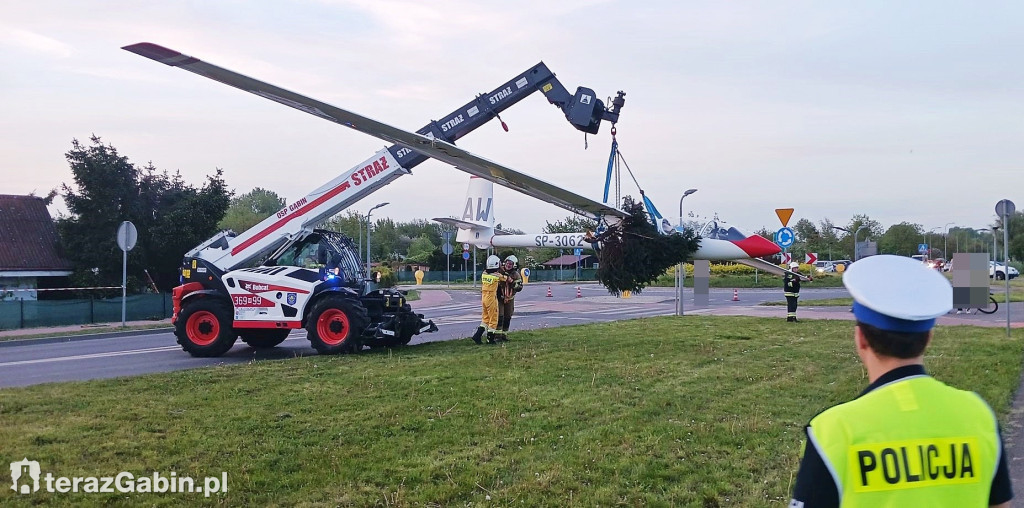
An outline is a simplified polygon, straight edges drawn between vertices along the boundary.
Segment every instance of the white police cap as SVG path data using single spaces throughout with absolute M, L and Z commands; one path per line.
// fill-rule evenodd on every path
M 901 332 L 921 332 L 931 330 L 937 317 L 952 310 L 952 287 L 948 280 L 935 270 L 912 258 L 890 255 L 879 255 L 865 258 L 854 263 L 844 272 L 843 282 L 854 300 L 853 312 L 858 321 L 885 330 Z

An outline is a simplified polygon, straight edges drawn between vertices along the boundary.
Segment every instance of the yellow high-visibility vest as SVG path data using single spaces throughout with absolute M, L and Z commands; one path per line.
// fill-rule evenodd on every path
M 842 507 L 919 506 L 987 507 L 992 482 L 1000 459 L 1001 448 L 996 417 L 987 404 L 975 393 L 952 388 L 925 374 L 902 379 L 875 389 L 859 398 L 824 411 L 811 421 L 808 446 L 815 446 L 836 482 Z

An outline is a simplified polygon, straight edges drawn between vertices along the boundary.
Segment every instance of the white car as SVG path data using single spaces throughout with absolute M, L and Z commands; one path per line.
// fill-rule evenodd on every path
M 819 273 L 834 272 L 835 268 L 834 264 L 830 261 L 819 261 L 821 260 L 815 262 L 816 271 Z
M 990 278 L 994 277 L 997 280 L 1002 280 L 1006 279 L 1008 273 L 1010 280 L 1019 276 L 1019 271 L 1014 267 L 998 263 L 994 261 L 989 261 L 990 266 L 989 273 Z

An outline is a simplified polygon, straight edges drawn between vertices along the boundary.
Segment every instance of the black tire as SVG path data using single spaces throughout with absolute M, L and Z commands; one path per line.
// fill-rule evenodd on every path
M 233 327 L 232 312 L 231 306 L 225 301 L 208 297 L 198 297 L 193 301 L 189 301 L 184 304 L 175 323 L 175 334 L 182 349 L 195 357 L 217 357 L 231 349 L 237 339 L 237 333 Z
M 332 295 L 322 299 L 315 304 L 307 319 L 307 337 L 311 345 L 320 354 L 337 354 L 358 353 L 362 348 L 362 334 L 369 322 L 367 311 L 358 301 L 338 295 Z
M 282 343 L 287 338 L 291 331 L 290 329 L 258 329 L 254 330 L 239 331 L 240 338 L 248 345 L 253 348 L 258 349 L 272 348 Z
M 990 296 L 990 302 L 988 306 L 984 307 L 978 307 L 979 312 L 986 314 L 991 314 L 995 313 L 998 309 L 998 303 L 994 297 Z
M 996 272 L 995 275 L 995 279 L 998 280 L 1004 280 L 1005 278 L 1005 274 L 1002 272 Z

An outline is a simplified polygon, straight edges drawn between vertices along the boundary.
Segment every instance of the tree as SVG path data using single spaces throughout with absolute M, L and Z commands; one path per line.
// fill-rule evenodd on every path
M 919 224 L 913 224 L 906 222 L 901 223 L 890 226 L 879 240 L 879 253 L 891 254 L 909 256 L 916 254 L 918 246 L 922 241 L 923 227 Z
M 353 210 L 347 210 L 333 216 L 325 221 L 319 227 L 323 229 L 338 232 L 344 234 L 357 243 L 361 244 L 365 228 L 365 224 L 363 216 L 357 211 Z
M 857 236 L 857 241 L 864 242 L 872 238 L 876 239 L 880 238 L 883 233 L 882 225 L 876 221 L 871 219 L 867 215 L 859 214 L 854 216 L 845 228 L 849 232 L 840 236 L 839 241 L 839 248 L 852 259 L 854 251 L 854 237 Z M 856 230 L 862 226 L 868 226 L 857 235 Z
M 691 259 L 699 244 L 699 237 L 689 228 L 681 234 L 662 235 L 648 220 L 642 202 L 635 202 L 628 196 L 623 199 L 622 210 L 631 215 L 620 221 L 601 241 L 602 247 L 598 254 L 600 264 L 596 274 L 599 281 L 614 295 L 626 290 L 640 292 L 648 284 L 664 273 L 670 267 L 684 261 Z
M 241 233 L 249 229 L 281 209 L 286 205 L 285 199 L 278 196 L 275 192 L 257 187 L 247 193 L 232 198 L 228 209 L 224 217 L 217 226 L 221 229 L 231 229 L 237 233 Z
M 424 264 L 428 262 L 432 252 L 437 249 L 426 233 L 413 240 L 409 247 L 406 257 L 407 262 Z
M 1011 260 L 1020 260 L 1024 259 L 1024 213 L 1019 211 L 1010 216 L 1009 233 L 1009 245 L 1008 249 Z M 1002 241 L 1002 233 L 1000 229 L 1000 236 L 999 240 Z M 1001 253 L 999 258 L 1002 259 Z
M 372 258 L 377 260 L 392 259 L 400 252 L 405 252 L 411 240 L 408 241 L 405 249 L 399 250 L 400 239 L 396 224 L 392 219 L 385 217 L 376 220 L 371 233 L 370 239 Z
M 546 233 L 578 233 L 588 231 L 595 231 L 598 225 L 596 221 L 579 215 L 573 215 L 561 220 L 553 221 L 555 222 L 546 221 L 543 230 Z M 646 211 L 643 216 L 646 217 Z
M 166 172 L 158 172 L 151 163 L 141 170 L 109 144 L 104 145 L 99 137 L 93 136 L 89 147 L 74 139 L 72 149 L 65 154 L 70 166 L 74 184 L 62 184 L 60 193 L 68 209 L 69 215 L 57 217 L 57 226 L 65 252 L 74 266 L 73 283 L 84 286 L 101 286 L 120 285 L 122 256 L 115 239 L 116 230 L 122 221 L 133 221 L 139 232 L 139 241 L 128 257 L 128 272 L 136 281 L 144 280 L 143 269 L 148 269 L 159 287 L 165 290 L 177 284 L 178 272 L 184 254 L 217 231 L 216 225 L 228 207 L 231 194 L 227 189 L 219 168 L 200 189 L 185 184 L 177 172 L 173 177 Z M 138 283 L 129 285 L 134 289 Z

